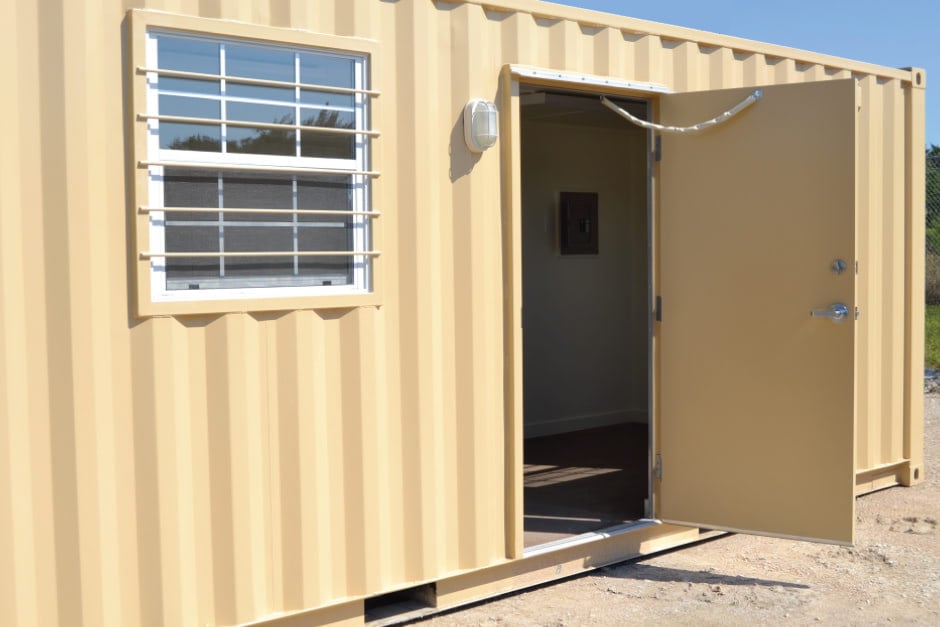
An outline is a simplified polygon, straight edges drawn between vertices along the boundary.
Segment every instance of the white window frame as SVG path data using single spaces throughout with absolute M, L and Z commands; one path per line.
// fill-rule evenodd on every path
M 353 268 L 351 283 L 338 285 L 292 285 L 289 278 L 273 276 L 257 279 L 266 286 L 223 287 L 192 290 L 168 288 L 165 258 L 159 255 L 165 251 L 165 224 L 167 213 L 157 210 L 149 212 L 150 298 L 154 303 L 217 301 L 370 294 L 373 290 L 373 257 L 368 249 L 372 241 L 371 215 L 360 214 L 372 210 L 370 175 L 353 172 L 368 172 L 370 161 L 370 137 L 364 134 L 355 135 L 355 158 L 349 159 L 226 153 L 225 125 L 221 125 L 221 153 L 164 149 L 160 147 L 158 119 L 147 118 L 147 129 L 146 152 L 148 161 L 163 164 L 179 163 L 188 166 L 198 163 L 210 170 L 215 166 L 254 166 L 268 169 L 285 167 L 285 173 L 303 176 L 303 169 L 310 168 L 310 174 L 316 174 L 319 169 L 336 170 L 338 175 L 348 170 L 352 186 L 351 210 L 356 213 L 350 217 L 352 232 L 352 252 L 364 254 L 350 256 Z M 264 43 L 222 35 L 182 32 L 169 28 L 148 28 L 146 32 L 145 53 L 147 68 L 158 68 L 157 37 L 162 34 L 218 42 L 221 46 L 221 75 L 225 75 L 225 44 L 230 43 L 246 46 L 330 55 L 352 59 L 354 63 L 354 90 L 367 90 L 369 67 L 369 56 L 354 50 L 340 51 L 296 44 Z M 148 205 L 162 208 L 164 201 L 164 165 L 148 165 Z M 354 93 L 355 130 L 369 131 L 371 97 L 364 93 Z M 146 110 L 148 115 L 159 115 L 159 91 L 156 87 L 158 72 L 146 72 Z M 220 79 L 220 95 L 207 97 L 219 101 L 222 108 L 229 101 L 267 103 L 262 99 L 232 97 L 225 93 L 225 79 Z M 294 106 L 295 121 L 300 124 L 299 87 L 295 87 L 295 102 L 276 102 L 281 106 Z M 295 57 L 295 80 L 299 82 L 299 70 Z M 206 97 L 201 94 L 177 93 L 189 97 Z

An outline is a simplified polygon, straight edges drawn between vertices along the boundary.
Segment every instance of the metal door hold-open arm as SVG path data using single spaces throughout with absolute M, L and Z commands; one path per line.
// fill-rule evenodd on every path
M 683 127 L 659 124 L 640 119 L 621 108 L 603 95 L 600 99 L 602 104 L 629 121 L 643 128 L 671 133 L 694 133 L 719 124 L 726 121 L 751 105 L 763 97 L 763 90 L 758 88 L 740 102 L 730 109 L 706 121 L 696 124 Z

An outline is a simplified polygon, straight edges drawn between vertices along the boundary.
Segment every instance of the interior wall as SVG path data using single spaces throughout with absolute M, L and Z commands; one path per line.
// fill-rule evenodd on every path
M 524 417 L 526 438 L 622 422 L 647 420 L 648 378 L 647 296 L 648 274 L 646 132 L 610 114 L 609 121 L 599 125 L 597 114 L 546 116 L 543 108 L 522 107 L 523 321 L 524 370 Z M 598 193 L 599 254 L 595 255 L 560 255 L 558 241 L 559 193 L 565 191 Z

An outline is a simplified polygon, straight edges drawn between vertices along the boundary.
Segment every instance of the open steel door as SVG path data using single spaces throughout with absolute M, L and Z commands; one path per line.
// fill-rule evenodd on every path
M 854 446 L 855 260 L 856 84 L 853 79 L 766 87 L 760 100 L 725 123 L 693 135 L 663 135 L 660 169 L 659 270 L 661 321 L 655 340 L 658 344 L 658 401 L 656 512 L 661 520 L 701 527 L 846 544 L 854 542 Z M 660 120 L 669 125 L 694 124 L 729 109 L 753 91 L 743 89 L 668 95 L 660 98 Z

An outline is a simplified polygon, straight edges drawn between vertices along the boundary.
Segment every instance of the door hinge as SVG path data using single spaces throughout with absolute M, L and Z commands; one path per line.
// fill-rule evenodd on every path
M 856 306 L 854 309 L 854 316 L 855 320 L 858 320 L 859 318 L 860 312 L 858 307 Z
M 656 135 L 654 141 L 654 160 L 657 162 L 661 161 L 662 157 L 662 135 Z
M 655 456 L 653 472 L 656 479 L 661 481 L 662 477 L 662 456 L 659 452 Z
M 656 321 L 661 323 L 662 319 L 662 296 L 656 296 L 656 299 L 654 315 Z

